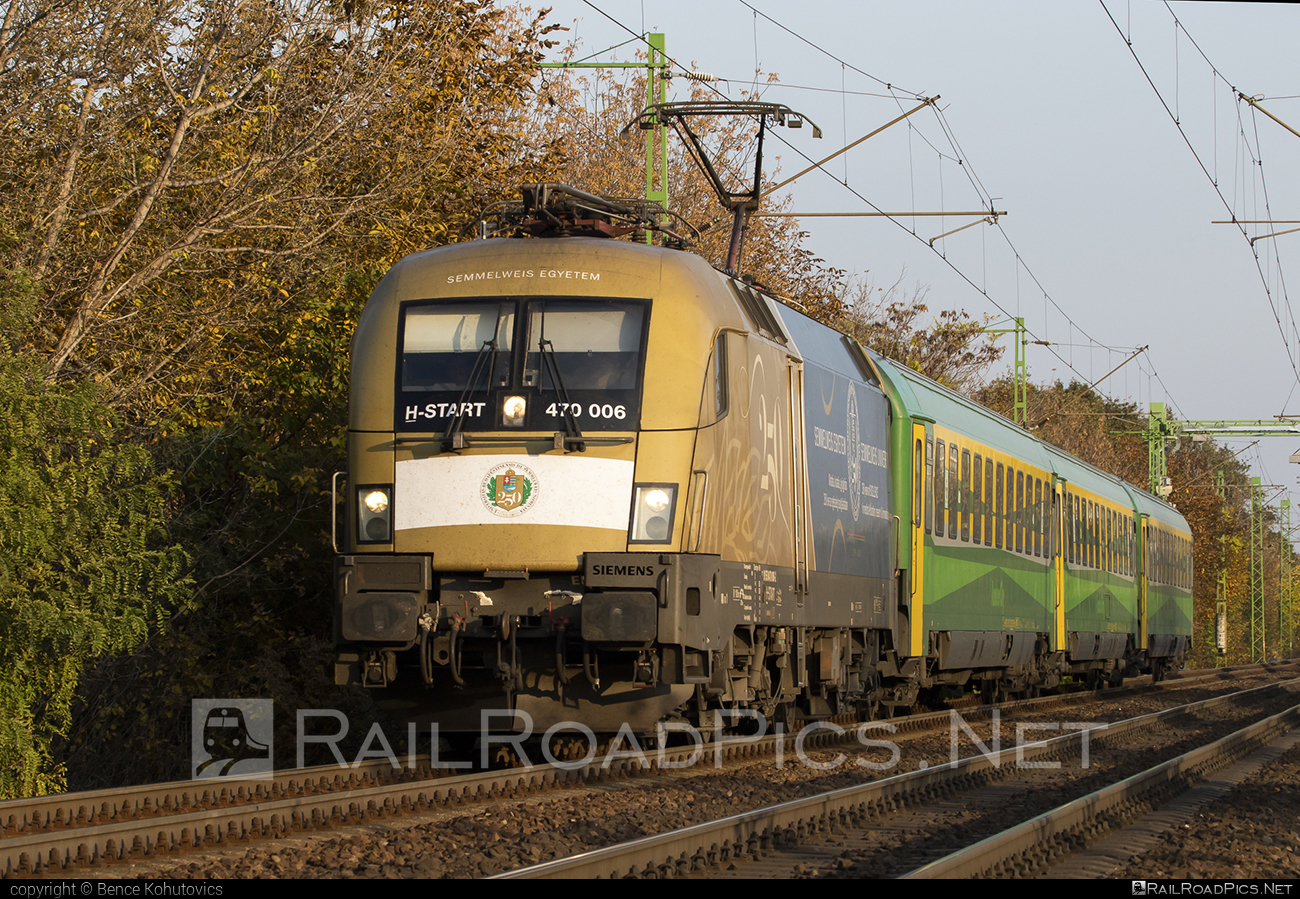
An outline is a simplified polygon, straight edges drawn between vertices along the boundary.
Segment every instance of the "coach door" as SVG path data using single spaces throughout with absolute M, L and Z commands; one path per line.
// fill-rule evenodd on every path
M 1065 544 L 1066 540 L 1065 505 L 1063 499 L 1068 483 L 1064 479 L 1054 478 L 1052 497 L 1051 525 L 1053 530 L 1052 541 L 1052 593 L 1053 649 L 1058 650 L 1064 649 L 1066 640 L 1065 621 Z
M 1145 649 L 1148 645 L 1148 576 L 1151 533 L 1150 516 L 1144 513 L 1140 516 L 1137 532 L 1139 540 L 1139 566 L 1137 585 L 1138 648 Z
M 808 590 L 808 556 L 810 549 L 807 503 L 807 466 L 805 442 L 804 395 L 804 368 L 802 360 L 791 356 L 787 358 L 791 459 L 791 489 L 790 506 L 792 513 L 792 536 L 797 601 L 802 604 Z
M 912 429 L 912 494 L 910 531 L 911 535 L 910 572 L 911 595 L 910 600 L 913 644 L 922 631 L 925 547 L 924 534 L 925 515 L 928 509 L 929 486 L 932 482 L 932 460 L 927 461 L 926 424 L 914 421 Z M 914 655 L 918 654 L 915 646 L 909 647 Z

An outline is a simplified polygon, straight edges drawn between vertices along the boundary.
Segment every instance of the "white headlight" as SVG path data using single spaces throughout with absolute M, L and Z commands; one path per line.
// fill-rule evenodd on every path
M 359 487 L 356 495 L 358 500 L 357 541 L 364 543 L 386 543 L 392 540 L 392 485 L 378 485 Z
M 503 425 L 510 427 L 519 427 L 523 425 L 527 406 L 525 398 L 521 396 L 511 396 L 506 398 L 503 404 Z
M 635 485 L 632 518 L 629 530 L 629 543 L 670 543 L 672 537 L 676 484 L 647 484 Z
M 654 512 L 658 512 L 662 511 L 670 505 L 671 499 L 666 491 L 659 488 L 655 488 L 646 493 L 644 499 L 645 504 Z

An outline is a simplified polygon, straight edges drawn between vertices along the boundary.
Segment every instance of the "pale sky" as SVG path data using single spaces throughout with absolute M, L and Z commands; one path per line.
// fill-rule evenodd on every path
M 798 151 L 819 160 L 916 105 L 915 96 L 940 96 L 941 116 L 927 109 L 825 166 L 857 194 L 817 171 L 787 188 L 798 212 L 933 211 L 994 208 L 1007 213 L 996 228 L 980 224 L 935 243 L 948 261 L 928 248 L 929 238 L 979 219 L 805 218 L 811 249 L 835 267 L 871 275 L 886 287 L 906 268 L 906 284 L 928 284 L 930 309 L 1024 316 L 1032 336 L 1059 344 L 1027 350 L 1031 381 L 1098 379 L 1140 345 L 1151 349 L 1097 388 L 1145 409 L 1150 400 L 1171 402 L 1179 419 L 1270 419 L 1279 413 L 1300 414 L 1300 342 L 1292 308 L 1300 308 L 1300 232 L 1249 243 L 1237 227 L 1211 222 L 1224 219 L 1300 219 L 1300 139 L 1235 98 L 1231 85 L 1300 132 L 1299 5 L 1118 0 L 905 0 L 801 3 L 728 0 L 554 0 L 551 19 L 569 26 L 584 56 L 630 40 L 632 32 L 662 32 L 671 58 L 727 80 L 717 86 L 733 99 L 753 85 L 755 69 L 781 78 L 761 95 L 808 115 L 826 134 L 815 142 L 810 129 L 777 131 Z M 1299 493 L 1300 468 L 1287 462 L 1300 437 L 1270 437 L 1242 455 L 1265 481 Z M 769 143 L 766 153 L 788 177 L 809 164 L 791 148 Z M 1139 60 L 1180 122 L 1195 156 L 1139 67 Z M 1250 237 L 1300 227 L 1299 223 L 1249 226 Z M 632 43 L 599 58 L 630 60 Z M 1295 299 L 1287 293 L 1293 265 Z

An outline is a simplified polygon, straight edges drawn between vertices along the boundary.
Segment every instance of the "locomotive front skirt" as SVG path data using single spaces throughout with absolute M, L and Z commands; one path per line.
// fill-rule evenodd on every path
M 386 706 L 450 732 L 479 732 L 487 709 L 497 730 L 538 730 L 573 721 L 599 732 L 651 732 L 660 721 L 703 722 L 712 709 L 750 709 L 769 718 L 812 718 L 909 706 L 924 687 L 972 684 L 990 695 L 1030 693 L 1075 675 L 1097 684 L 1144 671 L 1159 676 L 1183 663 L 1191 630 L 1191 534 L 1170 505 L 1061 452 L 957 394 L 888 360 L 686 252 L 606 238 L 477 240 L 409 256 L 384 277 L 363 312 L 353 344 L 343 547 L 336 563 L 336 683 L 373 687 Z

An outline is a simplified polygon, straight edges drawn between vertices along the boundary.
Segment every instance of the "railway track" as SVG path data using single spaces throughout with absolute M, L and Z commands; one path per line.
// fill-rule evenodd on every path
M 617 759 L 596 758 L 585 764 L 549 765 L 437 777 L 423 763 L 412 770 L 394 771 L 384 760 L 344 772 L 333 766 L 285 772 L 268 781 L 236 781 L 223 790 L 207 780 L 0 803 L 0 871 L 6 876 L 38 876 L 76 869 L 107 871 L 113 863 L 128 860 L 182 859 L 187 851 L 234 848 L 258 840 L 326 832 L 344 825 L 389 820 L 409 813 L 459 807 L 467 803 L 517 798 L 555 788 L 576 787 L 678 767 L 690 762 L 707 767 L 782 753 L 832 750 L 840 738 L 831 727 L 807 733 L 798 747 L 794 736 L 727 741 L 714 745 L 626 755 Z M 949 711 L 913 716 L 893 722 L 900 732 L 947 726 Z M 1003 704 L 1003 711 L 1084 702 L 1092 693 Z M 1156 690 L 1191 684 L 1198 679 L 1187 677 L 1160 685 Z M 988 709 L 963 709 L 962 715 L 973 720 L 990 713 Z M 1210 671 L 1199 678 L 1212 681 L 1233 675 Z M 1108 699 L 1130 695 L 1124 690 L 1096 694 Z
M 1168 832 L 1190 818 L 1192 814 L 1300 742 L 1300 705 L 1077 799 L 904 875 L 910 879 L 1016 877 L 1039 876 L 1089 878 L 1111 875 L 1120 860 L 1153 848 Z
M 979 841 L 981 847 L 1004 846 L 1004 857 L 975 849 L 917 867 L 931 875 L 947 877 L 1023 875 L 1060 861 L 1065 847 L 1113 827 L 1114 817 L 1169 798 L 1174 785 L 1194 782 L 1259 746 L 1260 741 L 1300 726 L 1300 678 L 995 752 L 982 752 L 953 764 L 927 767 L 866 784 L 785 803 L 499 875 L 506 879 L 549 878 L 715 876 L 778 877 L 833 873 L 837 866 L 856 877 L 881 875 L 852 862 L 854 843 L 877 853 L 902 834 L 913 855 L 918 847 L 962 840 L 961 827 L 936 832 L 936 821 L 967 812 L 972 803 L 986 803 L 1004 819 L 1014 814 L 1007 800 L 1024 791 L 1006 787 L 1005 780 L 1077 763 L 1086 746 L 1094 761 L 1105 746 L 1149 737 L 1155 727 L 1182 723 L 1203 731 L 1207 720 L 1251 712 L 1246 706 L 1268 696 L 1269 713 L 1239 732 L 1109 787 L 1101 818 L 1068 817 L 1093 807 L 1092 791 L 1052 813 L 1060 816 L 1060 835 L 1041 839 L 1044 816 L 1035 816 L 1008 833 Z M 902 825 L 892 819 L 904 816 L 913 818 Z

